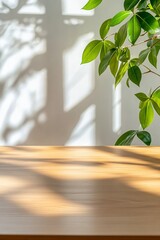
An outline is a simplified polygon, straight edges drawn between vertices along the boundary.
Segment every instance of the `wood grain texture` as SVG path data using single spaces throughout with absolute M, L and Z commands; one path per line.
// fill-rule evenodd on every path
M 112 235 L 116 237 L 121 235 L 140 236 L 145 235 L 160 236 L 160 147 L 77 147 L 73 148 L 69 147 L 0 147 L 0 240 L 6 239 L 4 235 L 54 235 L 65 236 L 69 235 L 90 236 L 88 235 L 108 236 Z

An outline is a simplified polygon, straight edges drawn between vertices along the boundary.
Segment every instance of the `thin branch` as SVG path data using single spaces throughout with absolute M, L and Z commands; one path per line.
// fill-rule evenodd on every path
M 151 48 L 157 44 L 159 41 L 160 43 L 160 39 L 159 38 L 156 42 L 151 45 Z
M 105 39 L 106 39 L 116 34 L 114 33 L 111 34 L 105 37 Z
M 145 71 L 147 72 L 143 72 L 143 74 L 147 74 L 152 72 L 150 71 Z
M 141 65 L 148 70 L 146 73 L 152 73 L 159 77 L 160 77 L 160 74 L 157 73 L 152 70 L 146 66 L 145 65 Z
M 133 45 L 129 45 L 125 47 L 132 47 L 137 46 L 141 44 L 143 44 L 153 39 L 151 38 L 148 39 L 140 42 L 139 42 Z
M 148 33 L 146 32 L 145 32 L 140 35 L 141 37 L 146 35 Z

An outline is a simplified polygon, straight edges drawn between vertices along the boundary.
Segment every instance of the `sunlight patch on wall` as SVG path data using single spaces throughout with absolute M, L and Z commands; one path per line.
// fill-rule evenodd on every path
M 66 19 L 64 20 L 64 24 L 69 25 L 75 25 L 73 26 L 77 25 L 81 25 L 84 24 L 84 20 L 76 18 L 69 18 L 71 19 Z
M 28 0 L 25 6 L 24 6 L 19 10 L 19 14 L 45 14 L 46 12 L 45 6 L 38 0 Z
M 24 1 L 20 0 L 0 0 L 0 12 L 7 13 L 9 13 L 11 11 L 16 11 L 17 14 L 45 14 L 46 10 L 44 4 L 42 4 L 40 0 L 28 0 Z
M 64 74 L 63 72 L 64 86 L 64 111 L 69 111 L 84 99 L 90 94 L 91 94 L 95 86 L 94 82 L 95 82 L 94 70 L 95 64 L 91 63 L 87 65 L 81 65 L 82 52 L 88 42 L 92 39 L 93 35 L 93 33 L 89 33 L 89 34 L 83 36 L 79 38 L 72 48 L 69 49 L 64 52 L 63 58 Z
M 45 115 L 44 109 L 46 105 L 47 83 L 47 73 L 45 61 L 45 55 L 47 50 L 46 41 L 46 33 L 43 27 L 43 17 L 30 17 L 22 14 L 19 19 L 18 9 L 26 6 L 26 5 L 30 6 L 37 5 L 38 9 L 40 1 L 37 0 L 15 1 L 4 0 L 0 2 L 0 6 L 4 8 L 5 7 L 9 9 L 11 13 L 8 14 L 9 18 L 12 16 L 12 9 L 17 11 L 14 12 L 14 17 L 12 20 L 1 20 L 0 45 L 0 106 L 0 145 L 12 145 L 23 144 L 27 139 L 32 130 L 37 123 L 43 124 L 48 119 Z M 4 2 L 7 4 L 4 6 Z
M 95 121 L 96 109 L 95 105 L 91 105 L 86 111 L 84 111 L 77 125 L 73 131 L 69 139 L 65 145 L 72 146 L 85 146 L 96 145 L 95 138 Z
M 46 93 L 42 91 L 44 90 L 42 89 L 46 89 L 46 71 L 44 70 L 39 71 L 41 72 L 31 74 L 31 75 L 24 80 L 23 81 L 18 87 L 18 94 L 15 95 L 15 106 L 13 106 L 12 113 L 11 112 L 10 117 L 8 120 L 8 125 L 12 128 L 17 128 L 20 124 L 24 122 L 26 118 L 30 118 L 35 113 L 39 111 L 44 108 L 46 101 Z
M 112 106 L 113 112 L 111 113 L 113 113 L 112 117 L 113 121 L 113 126 L 112 126 L 114 134 L 115 133 L 120 133 L 121 127 L 121 84 L 119 84 L 115 90 L 115 86 L 113 86 L 113 102 L 112 100 L 113 104 L 113 108 Z
M 62 2 L 62 15 L 84 16 L 90 16 L 94 15 L 94 10 L 92 11 L 88 11 L 82 10 L 82 8 L 86 3 L 88 1 L 84 0 L 61 0 Z
M 35 125 L 35 120 L 42 116 L 41 110 L 44 109 L 46 102 L 46 91 L 43 90 L 47 88 L 46 83 L 46 70 L 44 69 L 37 73 L 33 73 L 25 78 L 17 87 L 15 92 L 14 89 L 10 89 L 5 95 L 0 106 L 0 112 L 1 116 L 0 123 L 0 145 L 7 144 L 7 145 L 22 144 L 26 140 L 30 132 Z

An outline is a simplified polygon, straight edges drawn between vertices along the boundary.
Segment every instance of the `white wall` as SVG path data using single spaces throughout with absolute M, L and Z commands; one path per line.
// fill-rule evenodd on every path
M 84 48 L 91 39 L 99 37 L 98 34 L 99 25 L 106 19 L 110 17 L 120 9 L 123 2 L 122 0 L 110 0 L 106 1 L 95 11 L 90 12 L 82 11 L 81 8 L 87 0 L 0 0 L 0 68 L 0 145 L 7 145 L 113 145 L 118 135 L 123 132 L 129 129 L 136 129 L 139 127 L 138 118 L 138 102 L 132 94 L 141 91 L 137 87 L 132 85 L 130 90 L 123 83 L 115 92 L 113 86 L 114 78 L 107 72 L 100 78 L 97 73 L 98 62 L 85 65 L 80 65 L 81 61 L 81 55 Z M 150 88 L 151 84 L 157 86 L 158 82 L 158 78 L 146 75 L 143 81 L 142 88 L 148 92 Z M 153 144 L 159 144 L 159 131 L 160 122 L 157 117 L 151 129 L 153 136 Z M 136 52 L 134 49 L 134 54 L 136 57 Z

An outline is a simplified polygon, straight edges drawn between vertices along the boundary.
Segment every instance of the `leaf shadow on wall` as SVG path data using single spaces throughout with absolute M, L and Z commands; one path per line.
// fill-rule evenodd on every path
M 2 117 L 0 126 L 1 141 L 1 145 L 65 145 L 69 139 L 81 118 L 83 114 L 90 106 L 94 105 L 96 110 L 92 121 L 84 125 L 80 132 L 83 137 L 83 132 L 87 131 L 91 124 L 95 123 L 95 141 L 104 142 L 107 144 L 107 139 L 111 142 L 104 133 L 108 132 L 113 135 L 112 130 L 112 118 L 110 112 L 110 105 L 111 93 L 101 93 L 102 83 L 99 89 L 93 87 L 92 91 L 68 111 L 64 111 L 64 77 L 63 54 L 65 50 L 70 49 L 81 35 L 88 34 L 88 29 L 96 22 L 96 18 L 80 16 L 81 21 L 86 21 L 85 23 L 77 26 L 73 25 L 64 25 L 65 18 L 62 14 L 62 4 L 60 0 L 49 1 L 37 0 L 37 7 L 46 9 L 40 13 L 29 13 L 22 8 L 25 7 L 31 7 L 27 0 L 18 1 L 17 7 L 11 8 L 7 4 L 3 4 L 3 10 L 7 13 L 1 13 L 1 35 L 2 43 L 1 52 L 3 53 L 1 57 L 0 84 L 0 93 L 1 103 L 0 112 Z M 103 127 L 103 133 L 101 129 L 102 119 L 106 123 Z M 84 77 L 77 73 L 79 80 Z M 102 102 L 108 103 L 108 109 Z M 94 31 L 94 26 L 90 31 Z M 99 132 L 102 136 L 97 136 Z

